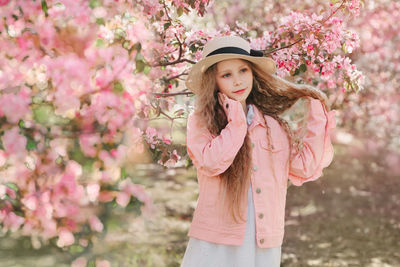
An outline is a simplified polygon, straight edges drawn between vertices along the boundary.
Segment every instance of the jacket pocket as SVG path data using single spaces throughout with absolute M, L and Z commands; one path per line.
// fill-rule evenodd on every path
M 267 140 L 262 139 L 258 142 L 260 142 L 260 147 L 273 153 L 279 152 L 284 150 L 285 147 L 283 142 L 281 141 L 276 141 L 271 144 L 267 142 Z

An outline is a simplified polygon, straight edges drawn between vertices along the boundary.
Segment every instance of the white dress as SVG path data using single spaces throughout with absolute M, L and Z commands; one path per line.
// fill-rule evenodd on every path
M 250 183 L 248 198 L 248 209 L 245 235 L 243 243 L 241 246 L 226 245 L 209 242 L 191 237 L 190 238 L 180 267 L 279 267 L 281 258 L 281 246 L 272 248 L 259 248 L 256 243 L 255 234 L 255 215 L 251 184 Z M 252 109 L 250 107 L 247 118 L 248 124 L 250 124 L 252 119 Z

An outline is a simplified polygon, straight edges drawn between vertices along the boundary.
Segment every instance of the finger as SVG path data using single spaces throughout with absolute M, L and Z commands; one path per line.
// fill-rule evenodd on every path
M 221 96 L 218 96 L 218 101 L 221 106 L 223 105 L 223 100 Z
M 226 99 L 226 95 L 223 93 L 221 93 L 221 100 L 224 102 Z

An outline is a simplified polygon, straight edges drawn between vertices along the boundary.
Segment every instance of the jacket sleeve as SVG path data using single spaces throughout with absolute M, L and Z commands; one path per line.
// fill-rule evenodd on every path
M 289 178 L 292 183 L 297 186 L 301 186 L 305 182 L 316 180 L 322 175 L 322 170 L 330 164 L 333 158 L 334 152 L 330 137 L 330 135 L 336 126 L 335 114 L 335 110 L 327 112 L 320 100 L 308 97 L 310 101 L 306 134 L 303 139 L 303 148 L 296 154 L 294 146 L 292 149 L 292 158 L 289 170 Z
M 229 168 L 242 145 L 247 132 L 247 125 L 245 113 L 240 102 L 233 100 L 229 100 L 229 110 L 227 115 L 228 123 L 218 136 L 213 137 L 206 127 L 201 122 L 197 115 L 193 113 L 189 115 L 187 125 L 187 135 L 186 139 L 188 155 L 192 160 L 198 171 L 208 176 L 216 176 L 222 173 Z

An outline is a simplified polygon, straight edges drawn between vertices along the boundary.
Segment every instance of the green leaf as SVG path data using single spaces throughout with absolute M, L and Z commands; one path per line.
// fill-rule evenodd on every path
M 116 39 L 119 39 L 126 38 L 126 33 L 123 29 L 119 28 L 117 28 L 116 30 L 115 28 L 115 33 L 114 35 Z
M 306 63 L 305 65 L 304 63 L 300 65 L 299 70 L 301 72 L 306 72 L 307 68 Z
M 171 26 L 171 23 L 169 22 L 168 22 L 164 24 L 164 30 L 166 30 L 170 27 L 168 26 Z
M 137 60 L 136 63 L 136 72 L 143 72 L 146 65 L 144 61 L 140 60 Z
M 193 54 L 196 50 L 196 48 L 194 44 L 192 44 L 189 48 L 189 49 Z
M 43 98 L 39 96 L 33 96 L 32 101 L 33 103 L 38 104 L 42 103 L 43 102 Z
M 114 82 L 113 87 L 113 92 L 118 93 L 122 93 L 124 90 L 123 85 L 118 81 L 116 82 Z
M 93 9 L 100 6 L 101 4 L 99 0 L 90 0 L 89 2 L 89 6 L 92 10 Z
M 40 124 L 48 124 L 49 119 L 53 114 L 53 110 L 52 106 L 46 104 L 44 105 L 38 105 L 37 107 L 33 108 L 33 117 L 36 122 Z
M 148 75 L 151 69 L 151 67 L 147 65 L 146 65 L 143 72 L 145 75 Z
M 183 8 L 180 6 L 177 11 L 178 17 L 180 17 L 183 13 Z
M 74 244 L 69 247 L 69 252 L 72 254 L 78 254 L 84 251 L 84 248 L 83 247 L 79 245 Z
M 299 74 L 300 72 L 299 68 L 297 68 L 294 73 L 293 76 L 295 76 Z
M 128 175 L 127 172 L 125 168 L 121 168 L 121 179 L 125 179 L 127 176 Z
M 32 150 L 36 148 L 37 143 L 32 138 L 28 137 L 27 140 L 26 149 L 28 150 Z
M 55 159 L 56 164 L 61 164 L 63 161 L 62 157 L 60 156 L 58 157 L 57 157 L 56 161 Z
M 123 48 L 129 51 L 129 54 L 131 54 L 131 51 L 132 53 L 130 46 L 129 48 L 130 44 L 130 41 L 127 40 L 123 42 L 122 45 Z
M 99 38 L 96 40 L 95 46 L 98 48 L 100 48 L 105 47 L 105 43 L 103 39 Z
M 20 128 L 24 128 L 25 124 L 23 120 L 19 120 L 18 124 Z
M 44 12 L 46 17 L 48 17 L 48 9 L 47 2 L 45 0 L 41 0 L 41 5 L 43 12 Z
M 73 151 L 69 153 L 69 157 L 73 160 L 79 163 L 83 163 L 85 161 L 86 157 L 83 153 L 79 147 L 78 149 L 74 149 Z
M 141 51 L 142 47 L 141 43 L 139 42 L 137 42 L 137 44 L 136 42 L 134 46 L 138 53 Z
M 347 53 L 347 49 L 346 48 L 345 43 L 343 43 L 342 48 L 342 50 L 345 52 L 343 53 Z
M 19 189 L 18 189 L 17 185 L 16 185 L 12 183 L 6 183 L 5 186 L 15 191 L 16 192 L 18 192 Z
M 97 18 L 96 20 L 96 24 L 101 25 L 105 25 L 105 22 L 103 18 Z
M 95 267 L 96 265 L 96 263 L 94 259 L 90 259 L 87 264 L 87 267 Z
M 144 59 L 143 55 L 141 53 L 137 53 L 135 57 L 135 59 L 136 61 L 141 60 L 143 61 Z

